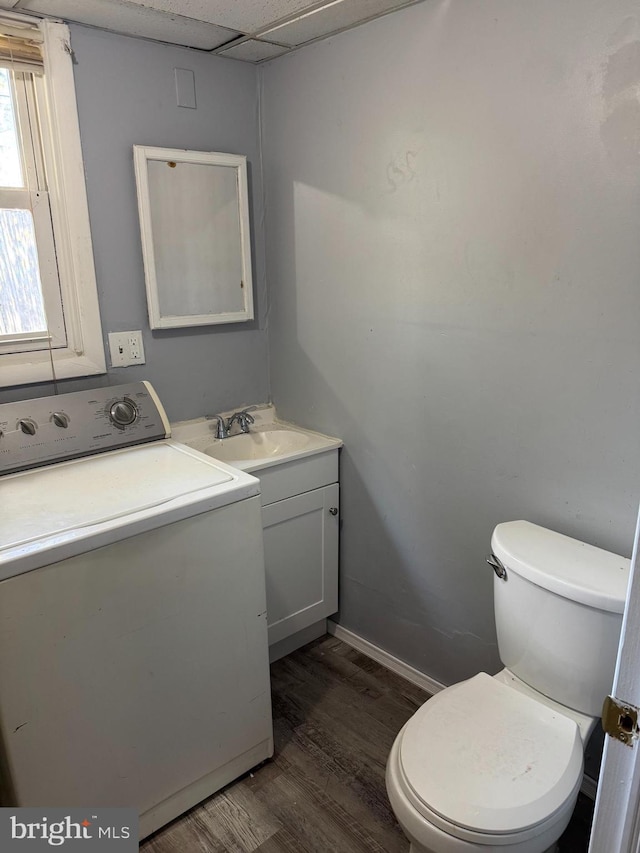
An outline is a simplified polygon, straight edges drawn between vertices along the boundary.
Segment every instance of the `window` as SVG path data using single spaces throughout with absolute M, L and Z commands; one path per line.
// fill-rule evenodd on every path
M 0 353 L 34 351 L 67 346 L 62 301 L 55 252 L 55 246 L 37 106 L 36 86 L 41 89 L 43 81 L 30 72 L 0 66 L 0 259 L 2 298 L 0 302 Z
M 35 26 L 22 19 L 11 20 L 0 18 L 0 387 L 105 372 L 105 365 L 89 227 L 68 30 L 64 25 L 44 21 Z

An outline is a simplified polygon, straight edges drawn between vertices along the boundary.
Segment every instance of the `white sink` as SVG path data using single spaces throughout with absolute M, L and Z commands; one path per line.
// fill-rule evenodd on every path
M 248 434 L 238 433 L 221 440 L 214 437 L 215 421 L 200 419 L 172 425 L 172 438 L 213 458 L 246 471 L 254 471 L 293 459 L 310 455 L 341 446 L 342 441 L 296 426 L 275 420 L 275 411 L 272 406 L 265 406 L 262 410 L 252 411 L 256 423 L 251 426 Z
M 311 437 L 304 432 L 277 425 L 245 434 L 235 435 L 223 440 L 215 440 L 201 451 L 205 454 L 230 464 L 260 459 L 272 459 L 307 449 L 312 442 Z

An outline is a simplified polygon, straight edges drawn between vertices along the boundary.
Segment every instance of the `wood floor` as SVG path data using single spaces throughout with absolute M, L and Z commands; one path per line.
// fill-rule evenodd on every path
M 140 846 L 143 853 L 343 853 L 407 853 L 409 845 L 398 826 L 386 798 L 384 773 L 387 756 L 398 730 L 428 697 L 424 692 L 334 638 L 324 637 L 274 664 L 271 669 L 275 744 L 275 757 L 152 836 Z M 581 799 L 573 820 L 560 842 L 563 853 L 586 853 L 592 807 L 587 799 Z

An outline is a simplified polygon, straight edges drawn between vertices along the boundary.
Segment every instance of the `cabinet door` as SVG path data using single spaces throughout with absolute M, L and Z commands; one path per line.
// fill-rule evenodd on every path
M 275 643 L 332 614 L 338 609 L 338 568 L 339 488 L 336 484 L 308 492 L 262 507 L 264 538 L 269 644 Z

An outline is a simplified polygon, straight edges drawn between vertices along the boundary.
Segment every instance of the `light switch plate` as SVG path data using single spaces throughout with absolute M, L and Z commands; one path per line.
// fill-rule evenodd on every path
M 129 331 L 108 334 L 111 363 L 113 367 L 124 367 L 136 364 L 144 364 L 145 360 L 143 343 L 141 330 Z

